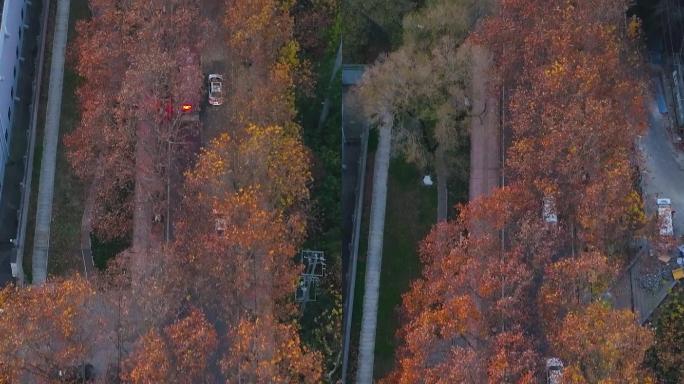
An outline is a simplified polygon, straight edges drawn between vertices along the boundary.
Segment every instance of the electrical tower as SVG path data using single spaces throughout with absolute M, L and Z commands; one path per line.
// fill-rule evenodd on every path
M 295 295 L 295 301 L 304 304 L 311 301 L 317 301 L 318 295 L 320 288 L 320 281 L 325 276 L 326 270 L 326 264 L 324 252 L 322 251 L 303 250 L 300 254 L 300 259 L 304 266 L 304 270 L 300 276 L 299 283 Z

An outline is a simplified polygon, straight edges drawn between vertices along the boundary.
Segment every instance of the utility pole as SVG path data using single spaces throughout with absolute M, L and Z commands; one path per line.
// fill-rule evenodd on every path
M 502 80 L 500 108 L 501 114 L 501 137 L 500 141 L 501 153 L 501 187 L 504 187 L 505 183 L 505 85 Z M 505 222 L 501 230 L 501 261 L 503 262 L 505 258 Z M 503 299 L 505 295 L 505 275 L 502 276 L 501 289 L 501 299 Z M 505 325 L 502 315 L 501 324 L 502 332 L 505 332 Z
M 185 142 L 173 142 L 171 134 L 177 130 L 183 122 L 183 118 L 188 113 L 192 112 L 192 104 L 185 103 L 180 106 L 180 113 L 177 114 L 172 123 L 169 130 L 169 135 L 167 138 L 167 158 L 166 181 L 166 206 L 165 229 L 165 242 L 168 243 L 170 239 L 170 193 L 171 161 L 171 155 L 172 145 L 177 144 L 188 144 Z
M 171 163 L 171 141 L 170 137 L 167 141 L 167 165 L 166 190 L 167 194 L 166 201 L 166 213 L 165 238 L 165 242 L 168 243 L 170 238 L 170 185 Z

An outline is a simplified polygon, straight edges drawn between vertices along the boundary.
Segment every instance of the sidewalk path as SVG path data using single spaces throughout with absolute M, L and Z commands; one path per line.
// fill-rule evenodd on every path
M 393 124 L 393 115 L 387 111 L 381 115 L 382 124 L 378 127 L 379 139 L 375 157 L 374 172 L 370 217 L 370 225 L 364 291 L 361 327 L 359 342 L 359 349 L 356 384 L 373 384 L 373 372 L 380 282 L 384 233 L 385 215 L 387 199 L 388 176 L 391 144 L 391 132 Z
M 47 275 L 48 256 L 54 187 L 57 147 L 59 139 L 59 127 L 61 110 L 65 55 L 67 41 L 68 21 L 70 6 L 70 0 L 58 0 L 52 51 L 52 55 L 45 125 L 45 133 L 40 173 L 35 228 L 34 245 L 32 259 L 32 275 L 34 284 L 42 284 L 46 281 Z

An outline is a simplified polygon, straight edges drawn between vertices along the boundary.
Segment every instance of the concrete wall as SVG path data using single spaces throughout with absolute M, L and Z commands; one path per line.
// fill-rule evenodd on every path
M 25 35 L 24 20 L 28 18 L 27 0 L 4 0 L 2 19 L 0 23 L 0 182 L 4 177 L 5 166 L 8 158 L 11 129 L 13 122 L 17 91 L 16 87 L 19 74 L 22 69 L 22 55 L 27 54 L 21 51 L 22 42 Z M 0 185 L 0 191 L 4 187 Z

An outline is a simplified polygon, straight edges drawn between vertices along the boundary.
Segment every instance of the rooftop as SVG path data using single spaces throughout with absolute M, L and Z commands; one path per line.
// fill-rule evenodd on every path
M 344 64 L 342 71 L 342 85 L 345 86 L 354 85 L 359 82 L 363 74 L 365 69 L 365 65 L 349 64 Z

